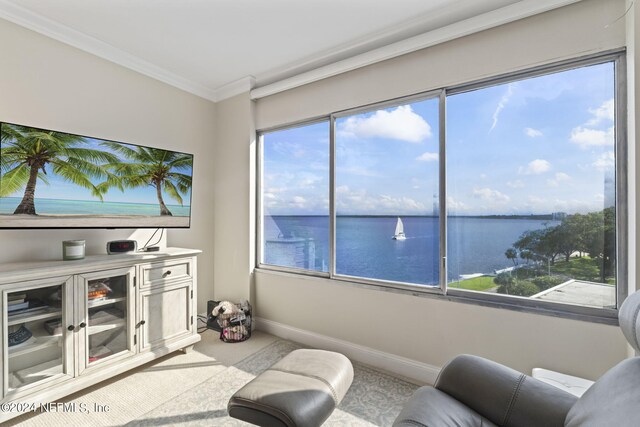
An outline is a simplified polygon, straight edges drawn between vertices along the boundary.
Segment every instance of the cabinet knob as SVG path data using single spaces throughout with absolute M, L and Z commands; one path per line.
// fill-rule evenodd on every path
M 145 320 L 141 320 L 139 324 L 142 325 L 143 325 L 147 322 Z
M 85 328 L 86 327 L 86 323 L 85 322 L 81 322 L 83 323 L 80 323 L 79 327 L 81 328 Z
M 67 329 L 69 330 L 67 331 L 74 331 L 75 327 L 74 325 L 69 325 Z
M 165 272 L 164 275 L 165 277 L 171 275 L 171 271 L 169 270 Z

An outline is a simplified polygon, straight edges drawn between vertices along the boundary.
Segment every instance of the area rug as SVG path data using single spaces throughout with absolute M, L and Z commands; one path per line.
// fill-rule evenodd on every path
M 247 424 L 229 417 L 226 410 L 227 402 L 234 392 L 283 357 L 300 346 L 290 341 L 278 340 L 172 400 L 130 422 L 126 426 L 249 426 Z M 329 426 L 390 426 L 400 411 L 403 404 L 418 386 L 358 363 L 354 363 L 354 381 L 345 398 L 324 425 Z

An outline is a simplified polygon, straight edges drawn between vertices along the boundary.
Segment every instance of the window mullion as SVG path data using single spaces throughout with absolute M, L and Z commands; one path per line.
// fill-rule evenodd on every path
M 439 96 L 439 189 L 439 248 L 440 272 L 439 277 L 440 283 L 440 287 L 443 293 L 447 293 L 447 224 L 446 189 L 446 89 L 441 89 Z
M 334 278 L 336 271 L 336 224 L 337 220 L 336 215 L 336 208 L 335 201 L 336 197 L 335 184 L 336 179 L 335 142 L 335 116 L 331 114 L 330 121 L 330 129 L 329 134 L 330 142 L 329 146 L 330 151 L 329 166 L 329 212 L 330 216 L 329 229 L 330 234 L 329 239 L 329 274 L 331 278 Z

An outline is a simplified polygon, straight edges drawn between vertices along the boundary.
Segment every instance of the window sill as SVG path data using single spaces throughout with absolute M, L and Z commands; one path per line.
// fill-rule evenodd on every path
M 375 281 L 366 281 L 348 280 L 341 277 L 331 278 L 328 273 L 309 274 L 307 273 L 281 269 L 271 266 L 259 266 L 254 269 L 254 273 L 268 275 L 276 275 L 307 280 L 323 281 L 335 284 L 380 291 L 403 294 L 418 297 L 439 299 L 457 303 L 469 304 L 547 316 L 618 326 L 618 311 L 614 309 L 603 309 L 528 299 L 523 297 L 506 297 L 501 295 L 455 289 L 448 289 L 445 295 L 439 287 L 432 287 L 426 288 L 421 286 L 379 283 L 372 283 Z

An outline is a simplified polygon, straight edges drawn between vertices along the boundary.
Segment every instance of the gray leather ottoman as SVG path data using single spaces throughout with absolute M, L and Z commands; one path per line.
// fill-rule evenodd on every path
M 345 395 L 353 380 L 353 368 L 351 362 L 342 354 L 327 351 L 310 349 L 300 349 L 292 352 L 251 381 L 233 395 L 228 404 L 229 416 L 263 427 L 319 427 L 329 416 Z

